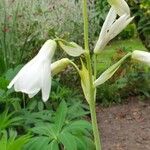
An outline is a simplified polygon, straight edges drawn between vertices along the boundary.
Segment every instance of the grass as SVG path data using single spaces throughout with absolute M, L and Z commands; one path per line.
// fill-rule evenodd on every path
M 109 67 L 112 63 L 112 59 L 115 54 L 120 52 L 121 53 L 125 53 L 135 50 L 146 50 L 146 49 L 143 45 L 140 40 L 136 38 L 137 39 L 121 40 L 115 41 L 110 44 L 102 51 L 100 55 L 99 54 L 97 59 L 98 61 L 99 66 L 98 64 L 97 67 L 98 72 L 99 70 L 102 71 Z

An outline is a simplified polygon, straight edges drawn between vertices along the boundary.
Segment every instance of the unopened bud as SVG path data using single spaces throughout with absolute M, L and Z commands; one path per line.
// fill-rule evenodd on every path
M 53 76 L 57 74 L 63 70 L 69 65 L 70 61 L 68 58 L 64 58 L 62 59 L 57 61 L 51 64 L 51 71 Z

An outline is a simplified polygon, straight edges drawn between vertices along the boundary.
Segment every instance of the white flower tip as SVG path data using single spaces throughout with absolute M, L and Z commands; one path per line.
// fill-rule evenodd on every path
M 43 102 L 47 102 L 48 101 L 48 97 L 42 97 Z
M 10 83 L 7 87 L 8 89 L 12 88 L 12 85 Z
M 102 40 L 98 40 L 94 49 L 94 53 L 97 54 L 99 54 L 105 47 L 107 43 L 107 41 Z
M 54 45 L 52 46 L 57 46 L 57 44 L 55 40 L 50 39 L 46 41 L 45 44 Z
M 108 0 L 109 4 L 114 7 L 114 8 L 119 16 L 122 16 L 124 14 L 128 14 L 130 17 L 130 9 L 126 1 L 124 0 Z
M 140 61 L 149 65 L 150 65 L 150 53 L 145 51 L 135 50 L 134 52 L 133 50 L 132 57 L 134 59 Z

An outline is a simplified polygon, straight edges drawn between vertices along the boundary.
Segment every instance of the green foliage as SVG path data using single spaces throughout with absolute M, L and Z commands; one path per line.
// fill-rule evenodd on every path
M 22 149 L 25 143 L 26 144 L 28 142 L 31 137 L 30 135 L 25 135 L 17 137 L 17 132 L 12 130 L 11 131 L 10 129 L 8 134 L 5 130 L 0 134 L 0 150 L 22 150 Z
M 89 147 L 94 145 L 90 139 L 91 137 L 90 133 L 91 129 L 91 124 L 85 120 L 79 119 L 80 111 L 75 113 L 74 117 L 70 118 L 76 109 L 78 105 L 68 107 L 66 103 L 62 101 L 57 109 L 56 113 L 53 114 L 53 118 L 49 123 L 47 122 L 36 122 L 35 127 L 31 128 L 31 132 L 35 135 L 25 147 L 25 150 L 31 148 L 29 149 L 33 149 L 40 150 L 41 148 L 45 150 L 50 149 L 54 150 L 55 149 L 57 150 L 65 148 L 67 150 L 73 149 L 75 150 L 79 149 L 83 150 L 87 150 Z M 78 119 L 74 119 L 77 118 L 79 118 Z
M 141 40 L 147 49 L 150 50 L 150 23 L 149 18 L 150 20 L 150 10 L 149 12 L 150 1 L 146 0 L 135 1 L 129 0 L 129 5 L 130 3 L 132 13 L 135 17 L 135 23 L 137 28 L 138 34 Z
M 0 114 L 0 132 L 5 129 L 13 125 L 16 125 L 20 123 L 18 122 L 22 120 L 22 118 L 20 117 L 14 116 L 14 113 L 9 113 L 8 115 L 8 110 L 5 110 L 4 112 Z
M 126 28 L 119 34 L 118 38 L 123 39 L 128 39 L 135 38 L 137 36 L 136 33 L 136 29 L 135 24 L 130 24 L 126 27 L 128 28 Z

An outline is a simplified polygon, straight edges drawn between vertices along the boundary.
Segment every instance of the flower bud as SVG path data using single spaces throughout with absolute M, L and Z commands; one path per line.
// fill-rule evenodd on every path
M 70 61 L 68 58 L 64 58 L 62 59 L 57 61 L 51 64 L 51 71 L 53 76 L 57 74 L 63 70 L 69 65 Z
M 150 67 L 150 53 L 145 51 L 135 50 L 134 52 L 133 50 L 132 57 L 133 59 L 143 62 L 149 65 Z

